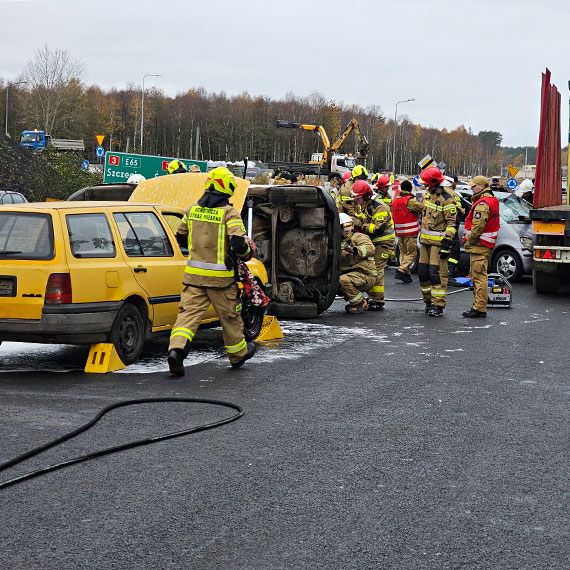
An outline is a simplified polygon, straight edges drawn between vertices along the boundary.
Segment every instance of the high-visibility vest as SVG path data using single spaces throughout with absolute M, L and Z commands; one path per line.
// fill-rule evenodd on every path
M 417 235 L 420 231 L 419 218 L 418 213 L 410 211 L 407 207 L 407 202 L 414 196 L 410 195 L 400 195 L 393 200 L 392 207 L 392 213 L 394 221 L 395 231 L 397 236 L 408 236 Z
M 487 203 L 490 209 L 490 214 L 485 226 L 483 233 L 479 236 L 479 243 L 491 249 L 495 248 L 498 232 L 500 227 L 499 202 L 497 198 L 493 196 L 484 196 L 474 203 L 466 219 L 463 237 L 463 242 L 465 243 L 471 232 L 474 211 L 476 206 L 481 202 Z

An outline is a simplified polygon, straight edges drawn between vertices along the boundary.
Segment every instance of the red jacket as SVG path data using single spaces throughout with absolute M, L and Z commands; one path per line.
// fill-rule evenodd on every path
M 407 207 L 407 202 L 414 196 L 410 195 L 400 195 L 393 199 L 392 208 L 392 214 L 394 221 L 396 236 L 411 236 L 416 235 L 420 232 L 419 217 L 417 213 L 410 211 Z
M 499 202 L 497 198 L 493 196 L 483 196 L 474 203 L 466 219 L 463 237 L 463 242 L 466 242 L 471 232 L 473 221 L 473 213 L 477 205 L 484 201 L 489 207 L 490 213 L 482 232 L 479 237 L 479 243 L 491 249 L 495 248 L 498 232 L 500 227 Z

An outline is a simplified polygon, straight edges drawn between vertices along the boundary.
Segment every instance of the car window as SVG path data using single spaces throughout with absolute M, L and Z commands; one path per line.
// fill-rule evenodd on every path
M 116 250 L 111 230 L 105 213 L 92 213 L 87 214 L 70 214 L 66 215 L 71 252 L 77 258 L 112 258 L 116 257 Z
M 530 208 L 527 203 L 526 203 L 514 195 L 510 195 L 504 199 L 499 200 L 500 216 L 505 222 L 517 221 L 521 218 L 529 218 L 530 214 Z
M 172 257 L 174 253 L 168 237 L 157 216 L 151 212 L 145 212 L 137 213 L 125 212 L 123 213 L 115 213 L 114 217 L 118 227 L 125 252 L 130 257 Z
M 54 258 L 54 249 L 53 230 L 51 216 L 46 214 L 11 212 L 0 212 L 0 259 L 48 260 Z
M 163 217 L 165 218 L 168 224 L 172 230 L 175 234 L 182 218 L 181 214 L 173 212 L 162 212 Z M 182 255 L 188 255 L 188 248 L 180 246 L 181 245 L 177 243 L 177 244 L 181 251 Z
M 13 193 L 12 196 L 13 203 L 26 203 L 27 201 L 24 196 L 18 193 Z
M 4 193 L 0 199 L 0 204 L 10 204 L 12 203 L 12 199 L 10 194 L 8 193 Z

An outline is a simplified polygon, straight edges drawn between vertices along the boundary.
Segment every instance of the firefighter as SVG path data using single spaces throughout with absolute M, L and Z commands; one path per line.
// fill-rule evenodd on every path
M 372 178 L 371 182 L 376 191 L 378 196 L 378 200 L 382 201 L 392 212 L 392 200 L 388 191 L 391 184 L 390 179 L 387 175 L 375 174 Z
M 340 213 L 346 213 L 353 218 L 353 222 L 358 223 L 355 217 L 355 209 L 353 197 L 351 195 L 352 186 L 356 180 L 362 180 L 366 181 L 368 178 L 368 172 L 365 167 L 361 165 L 358 165 L 352 169 L 350 178 L 347 179 L 341 187 L 337 196 L 337 208 Z
M 412 185 L 407 179 L 401 182 L 400 190 L 400 194 L 394 198 L 392 206 L 392 214 L 394 222 L 395 233 L 398 238 L 398 245 L 400 257 L 400 263 L 395 273 L 395 278 L 407 283 L 412 283 L 411 272 L 411 267 L 417 256 L 418 251 L 417 236 L 420 232 L 419 215 L 423 210 L 425 206 L 413 197 L 412 190 Z
M 172 174 L 187 173 L 188 171 L 187 167 L 186 166 L 181 160 L 176 159 L 174 160 L 173 160 L 168 164 L 167 169 L 168 174 Z
M 463 317 L 470 318 L 485 318 L 487 314 L 488 285 L 487 270 L 489 256 L 495 246 L 500 225 L 499 203 L 490 188 L 488 179 L 483 176 L 476 176 L 470 183 L 473 193 L 473 205 L 466 219 L 463 237 L 465 251 L 470 254 L 470 274 L 474 287 L 474 301 L 471 309 L 462 313 Z
M 349 215 L 342 212 L 339 216 L 342 236 L 339 287 L 340 293 L 348 303 L 345 308 L 349 314 L 361 313 L 368 309 L 368 304 L 362 292 L 368 292 L 375 284 L 377 272 L 375 268 L 374 255 L 375 248 L 369 237 L 362 233 L 354 233 L 353 222 Z
M 174 376 L 184 376 L 183 362 L 187 343 L 192 341 L 205 311 L 211 302 L 222 326 L 225 347 L 232 367 L 238 368 L 254 355 L 256 347 L 253 342 L 247 343 L 244 339 L 240 297 L 234 266 L 235 257 L 245 261 L 251 258 L 253 251 L 251 243 L 246 234 L 241 217 L 229 202 L 237 186 L 235 178 L 227 168 L 219 167 L 210 172 L 206 180 L 204 195 L 187 210 L 177 229 L 177 240 L 190 251 L 185 269 L 179 313 L 171 333 L 167 359 L 170 371 Z
M 277 172 L 273 181 L 273 185 L 278 185 L 291 184 L 291 176 L 289 172 L 285 171 L 282 171 L 278 173 Z
M 357 221 L 354 225 L 364 234 L 370 236 L 375 248 L 374 258 L 377 273 L 375 285 L 369 290 L 368 310 L 384 310 L 384 272 L 390 253 L 394 248 L 395 235 L 391 213 L 386 204 L 376 200 L 376 196 L 367 182 L 363 180 L 356 180 L 352 186 L 351 194 L 355 203 Z
M 429 316 L 438 317 L 442 315 L 446 304 L 446 294 L 448 275 L 448 268 L 447 263 L 453 238 L 456 232 L 456 203 L 454 198 L 442 185 L 445 177 L 437 167 L 429 167 L 421 172 L 420 177 L 428 190 L 424 203 L 425 207 L 423 211 L 420 235 L 420 255 L 418 271 L 421 291 L 425 305 L 425 311 Z
M 447 178 L 451 183 L 450 187 L 445 190 L 455 198 L 457 214 L 455 227 L 456 232 L 452 241 L 452 245 L 450 251 L 450 255 L 448 259 L 448 278 L 455 285 L 460 285 L 454 280 L 457 272 L 457 266 L 459 262 L 461 253 L 458 230 L 462 219 L 465 214 L 465 209 L 463 206 L 460 195 L 456 190 L 458 180 L 457 176 Z

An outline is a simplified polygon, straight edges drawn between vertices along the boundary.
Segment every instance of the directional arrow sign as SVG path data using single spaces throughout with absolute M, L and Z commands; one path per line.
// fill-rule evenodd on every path
M 103 147 L 102 146 L 98 146 L 96 149 L 96 155 L 98 158 L 102 158 L 104 156 L 105 152 Z

